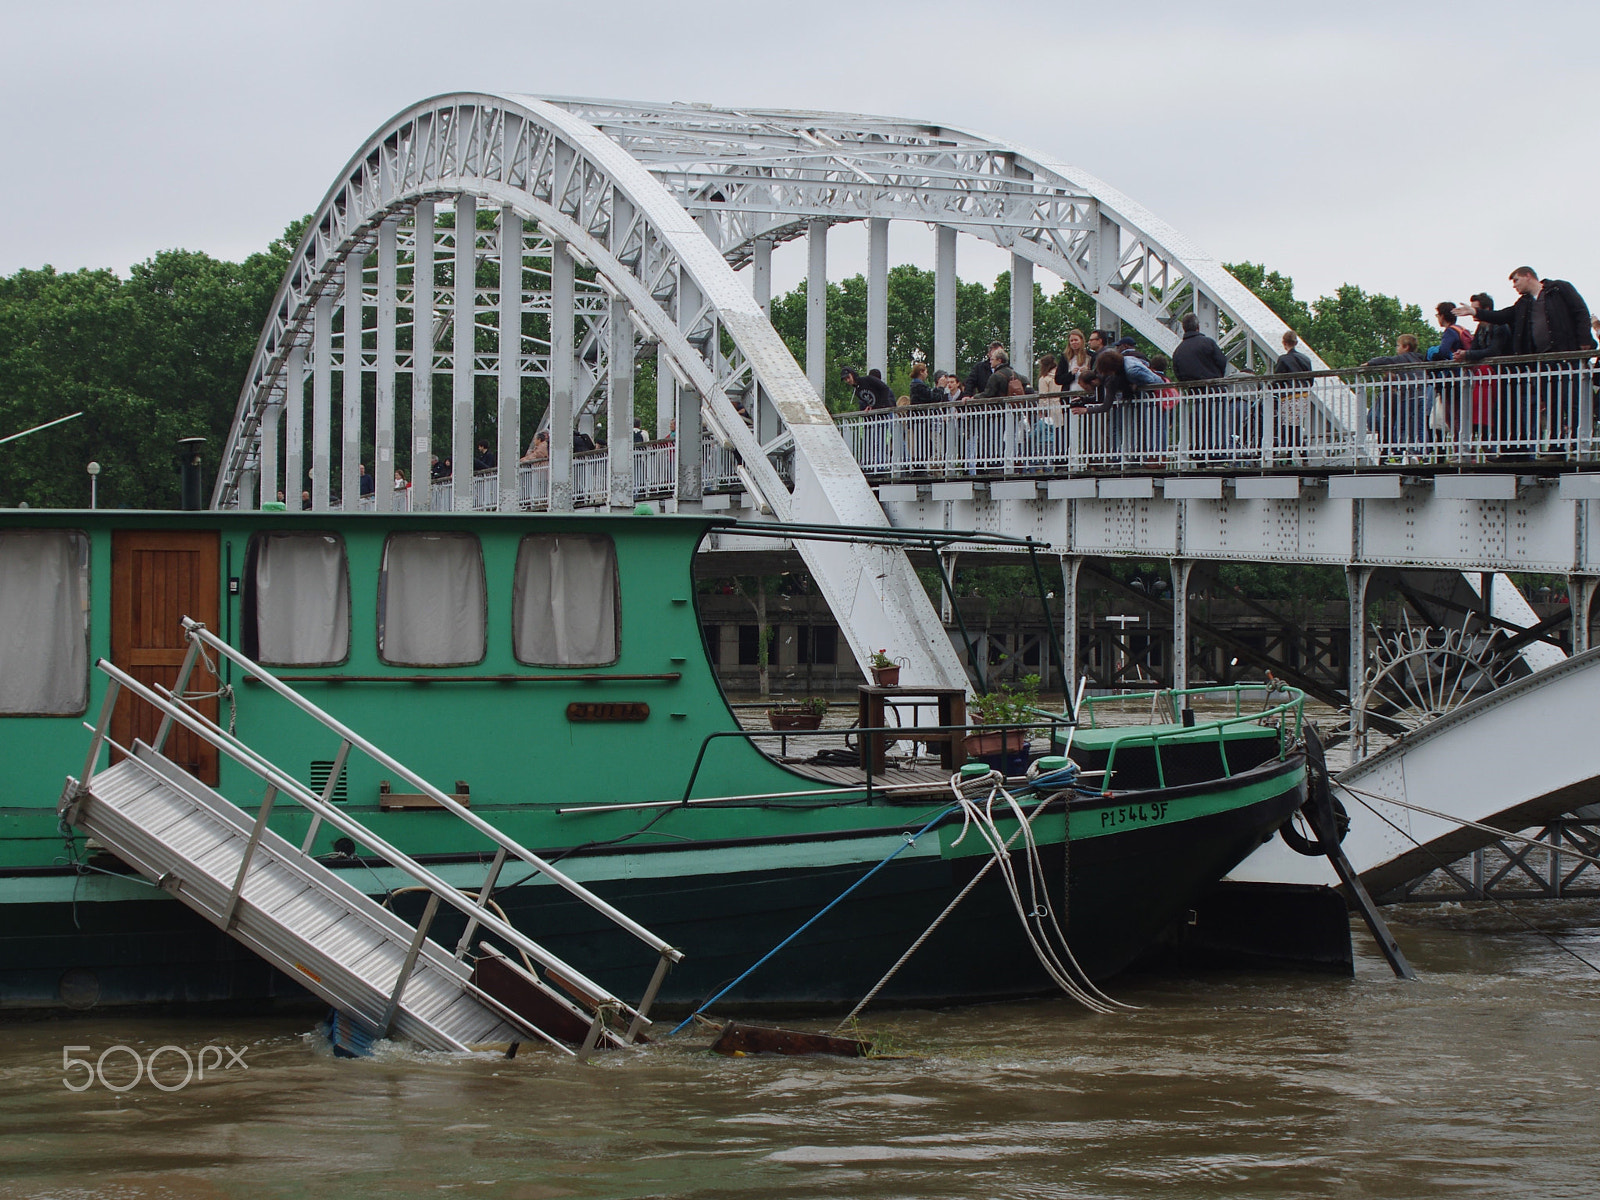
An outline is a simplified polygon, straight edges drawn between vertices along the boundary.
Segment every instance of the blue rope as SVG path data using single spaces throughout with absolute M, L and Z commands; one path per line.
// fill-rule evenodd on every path
M 703 1004 L 669 1032 L 669 1037 L 678 1034 L 698 1016 L 730 992 L 835 907 L 945 817 L 959 809 L 960 805 L 952 805 L 937 815 L 914 834 L 906 836 L 901 845 L 814 915 L 744 972 Z

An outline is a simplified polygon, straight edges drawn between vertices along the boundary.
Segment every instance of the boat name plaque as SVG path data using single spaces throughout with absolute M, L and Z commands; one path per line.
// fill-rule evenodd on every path
M 649 713 L 649 704 L 642 702 L 574 702 L 567 705 L 566 714 L 569 722 L 579 723 L 590 722 L 634 722 L 647 720 Z

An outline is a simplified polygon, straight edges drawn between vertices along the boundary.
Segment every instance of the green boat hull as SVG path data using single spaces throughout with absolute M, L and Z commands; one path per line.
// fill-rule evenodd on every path
M 1304 764 L 1295 756 L 1224 780 L 1073 802 L 1071 842 L 1064 839 L 1060 803 L 1034 823 L 1044 875 L 1057 909 L 1066 884 L 1068 940 L 1083 971 L 1098 981 L 1111 977 L 1152 948 L 1208 887 L 1276 830 L 1304 799 Z M 860 809 L 856 827 L 809 837 L 752 837 L 635 848 L 570 850 L 562 867 L 624 911 L 638 913 L 686 955 L 668 976 L 659 1002 L 677 1010 L 700 1003 L 749 967 L 861 878 L 925 822 L 923 811 L 879 805 Z M 8 1009 L 187 1003 L 298 1001 L 306 994 L 185 908 L 135 880 L 39 874 L 0 881 L 0 923 L 0 995 Z M 961 816 L 952 813 L 792 942 L 722 1001 L 722 1008 L 839 1007 L 859 999 L 990 859 L 975 830 L 960 840 Z M 1000 872 L 992 870 L 883 991 L 882 1003 L 921 1006 L 996 1000 L 1048 993 L 1053 986 L 1031 951 Z M 649 953 L 560 889 L 532 881 L 497 893 L 514 924 L 618 994 L 639 994 L 654 965 Z M 377 863 L 342 866 L 346 878 L 375 895 L 404 882 Z M 434 870 L 465 887 L 483 878 L 482 863 L 434 860 Z M 434 936 L 452 946 L 461 927 L 441 916 Z M 401 894 L 392 902 L 414 920 L 423 898 Z

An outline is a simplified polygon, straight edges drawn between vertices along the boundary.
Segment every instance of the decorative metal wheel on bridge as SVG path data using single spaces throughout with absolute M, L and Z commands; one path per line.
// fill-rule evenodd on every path
M 1401 733 L 1416 730 L 1518 676 L 1517 650 L 1501 648 L 1512 640 L 1501 627 L 1486 631 L 1411 625 L 1408 617 L 1403 629 L 1374 641 L 1360 701 L 1357 728 L 1369 727 L 1374 716 Z
M 612 435 L 604 485 L 583 490 L 610 508 L 631 508 L 637 488 L 630 439 L 635 360 L 654 347 L 661 435 L 675 416 L 677 447 L 698 447 L 703 429 L 724 449 L 751 506 L 782 519 L 872 526 L 887 520 L 820 399 L 825 353 L 826 234 L 830 224 L 864 220 L 868 226 L 868 358 L 886 368 L 888 231 L 891 220 L 916 220 L 936 229 L 935 358 L 955 362 L 956 233 L 978 237 L 1012 252 L 1012 355 L 1032 358 L 1033 270 L 1039 265 L 1095 297 L 1105 324 L 1119 322 L 1170 350 L 1181 317 L 1192 312 L 1241 367 L 1275 355 L 1284 325 L 1215 261 L 1129 199 L 1083 172 L 999 141 L 935 125 L 846 114 L 749 110 L 471 93 L 429 99 L 392 118 L 353 156 L 316 211 L 277 296 L 238 406 L 212 502 L 222 508 L 306 493 L 314 511 L 359 494 L 364 429 L 371 429 L 376 508 L 431 507 L 433 454 L 451 458 L 450 508 L 574 507 L 571 431 L 603 407 Z M 857 653 L 888 644 L 908 658 L 907 680 L 951 684 L 966 676 L 913 570 L 897 548 L 807 544 L 799 547 Z M 803 372 L 768 321 L 772 246 L 804 235 L 809 244 L 807 364 Z M 520 470 L 523 378 L 545 381 L 551 437 L 547 475 Z M 474 480 L 479 376 L 494 378 L 495 475 Z M 702 457 L 675 453 L 663 494 L 688 511 L 702 502 Z M 436 447 L 432 435 L 438 376 L 449 377 L 450 444 Z M 409 467 L 410 495 L 387 487 L 392 471 Z

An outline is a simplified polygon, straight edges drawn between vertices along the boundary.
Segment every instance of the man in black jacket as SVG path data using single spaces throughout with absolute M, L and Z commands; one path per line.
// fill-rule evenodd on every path
M 1197 391 L 1188 393 L 1189 419 L 1191 423 L 1191 445 L 1200 448 L 1211 442 L 1212 458 L 1228 460 L 1247 443 L 1254 441 L 1246 407 L 1241 403 L 1218 394 Z M 1182 318 L 1183 337 L 1172 355 L 1173 373 L 1179 381 L 1220 379 L 1227 374 L 1227 359 L 1214 340 L 1200 332 L 1197 316 L 1190 312 Z
M 1520 298 L 1509 308 L 1497 310 L 1460 307 L 1457 315 L 1473 315 L 1481 328 L 1485 323 L 1511 327 L 1511 355 L 1581 352 L 1596 347 L 1589 329 L 1590 314 L 1582 297 L 1569 281 L 1541 279 L 1530 266 L 1520 266 L 1508 276 Z M 1577 394 L 1568 371 L 1534 367 L 1530 370 L 1538 375 L 1534 388 L 1524 389 L 1530 417 L 1536 407 L 1545 437 L 1565 437 L 1575 426 L 1574 402 Z
M 1174 373 L 1181 382 L 1221 378 L 1227 374 L 1228 361 L 1216 341 L 1200 332 L 1198 320 L 1192 312 L 1182 318 L 1183 336 L 1172 357 Z
M 893 392 L 881 378 L 868 374 L 862 373 L 851 367 L 846 367 L 841 372 L 841 379 L 853 389 L 861 410 L 894 409 L 896 402 Z
M 995 368 L 995 352 L 1004 350 L 1002 344 L 996 341 L 991 342 L 984 357 L 974 363 L 964 383 L 964 390 L 968 396 L 982 395 Z

